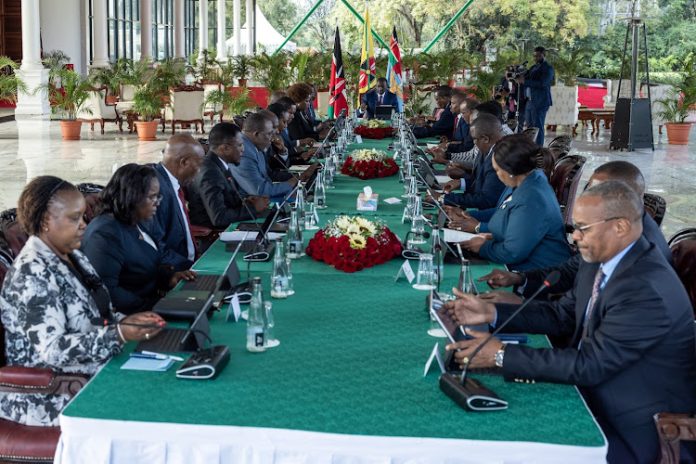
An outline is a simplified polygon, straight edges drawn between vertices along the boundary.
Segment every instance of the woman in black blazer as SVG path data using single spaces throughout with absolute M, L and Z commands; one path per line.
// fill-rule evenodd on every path
M 153 167 L 134 164 L 127 164 L 118 169 L 102 192 L 102 211 L 87 227 L 82 244 L 82 250 L 87 256 L 108 289 L 115 309 L 125 315 L 151 308 L 166 290 L 173 288 L 180 279 L 195 280 L 195 273 L 189 270 L 174 273 L 173 267 L 163 263 L 164 244 L 155 242 L 141 223 L 153 217 L 161 200 L 159 182 Z
M 297 83 L 289 87 L 287 92 L 288 96 L 294 101 L 297 107 L 297 111 L 294 117 L 287 127 L 291 138 L 295 140 L 299 140 L 307 138 L 311 138 L 318 141 L 321 136 L 312 126 L 306 114 L 306 111 L 311 100 L 312 90 L 309 85 L 302 83 Z

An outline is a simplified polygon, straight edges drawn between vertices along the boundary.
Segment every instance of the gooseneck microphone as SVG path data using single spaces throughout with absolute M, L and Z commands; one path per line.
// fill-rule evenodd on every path
M 509 404 L 491 390 L 487 388 L 479 381 L 467 377 L 468 368 L 474 358 L 490 340 L 500 333 L 503 328 L 514 318 L 543 290 L 556 284 L 560 278 L 560 272 L 556 270 L 547 275 L 543 283 L 532 296 L 528 299 L 503 322 L 474 350 L 464 365 L 460 379 L 448 373 L 442 375 L 439 382 L 441 390 L 456 403 L 462 407 L 474 411 L 489 411 L 506 409 Z

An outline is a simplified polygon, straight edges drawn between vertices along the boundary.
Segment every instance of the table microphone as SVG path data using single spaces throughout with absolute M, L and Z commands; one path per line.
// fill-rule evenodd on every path
M 468 368 L 474 358 L 489 341 L 493 338 L 539 294 L 545 289 L 551 287 L 557 283 L 560 278 L 560 272 L 556 270 L 548 274 L 543 283 L 532 296 L 528 299 L 491 333 L 473 352 L 465 364 L 460 378 L 448 373 L 442 375 L 439 382 L 441 390 L 456 403 L 462 407 L 474 411 L 487 411 L 507 409 L 508 403 L 491 390 L 486 388 L 479 380 L 467 378 Z

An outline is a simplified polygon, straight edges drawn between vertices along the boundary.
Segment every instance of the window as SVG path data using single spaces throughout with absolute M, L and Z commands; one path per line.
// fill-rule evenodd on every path
M 153 14 L 152 16 L 153 20 L 152 28 L 153 58 L 160 60 L 174 56 L 174 49 L 173 42 L 174 38 L 173 15 L 173 0 L 152 0 Z
M 199 0 L 185 0 L 185 53 L 187 57 L 199 49 L 198 39 L 199 23 Z M 208 0 L 208 44 L 207 49 L 212 50 L 216 48 L 217 44 L 217 2 L 214 0 Z M 226 39 L 231 38 L 233 33 L 233 0 L 226 0 Z M 244 21 L 244 0 L 241 2 L 242 24 Z M 231 54 L 231 50 L 228 50 L 228 54 Z
M 185 0 L 184 11 L 184 17 L 185 53 L 186 57 L 190 57 L 197 49 L 198 39 L 198 0 Z

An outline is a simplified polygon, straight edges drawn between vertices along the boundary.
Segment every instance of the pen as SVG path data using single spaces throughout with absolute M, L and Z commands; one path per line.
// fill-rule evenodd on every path
M 183 361 L 183 358 L 176 356 L 159 353 L 144 350 L 140 352 L 135 352 L 131 353 L 131 356 L 139 357 L 143 358 L 163 360 L 167 359 L 171 359 L 177 361 Z

